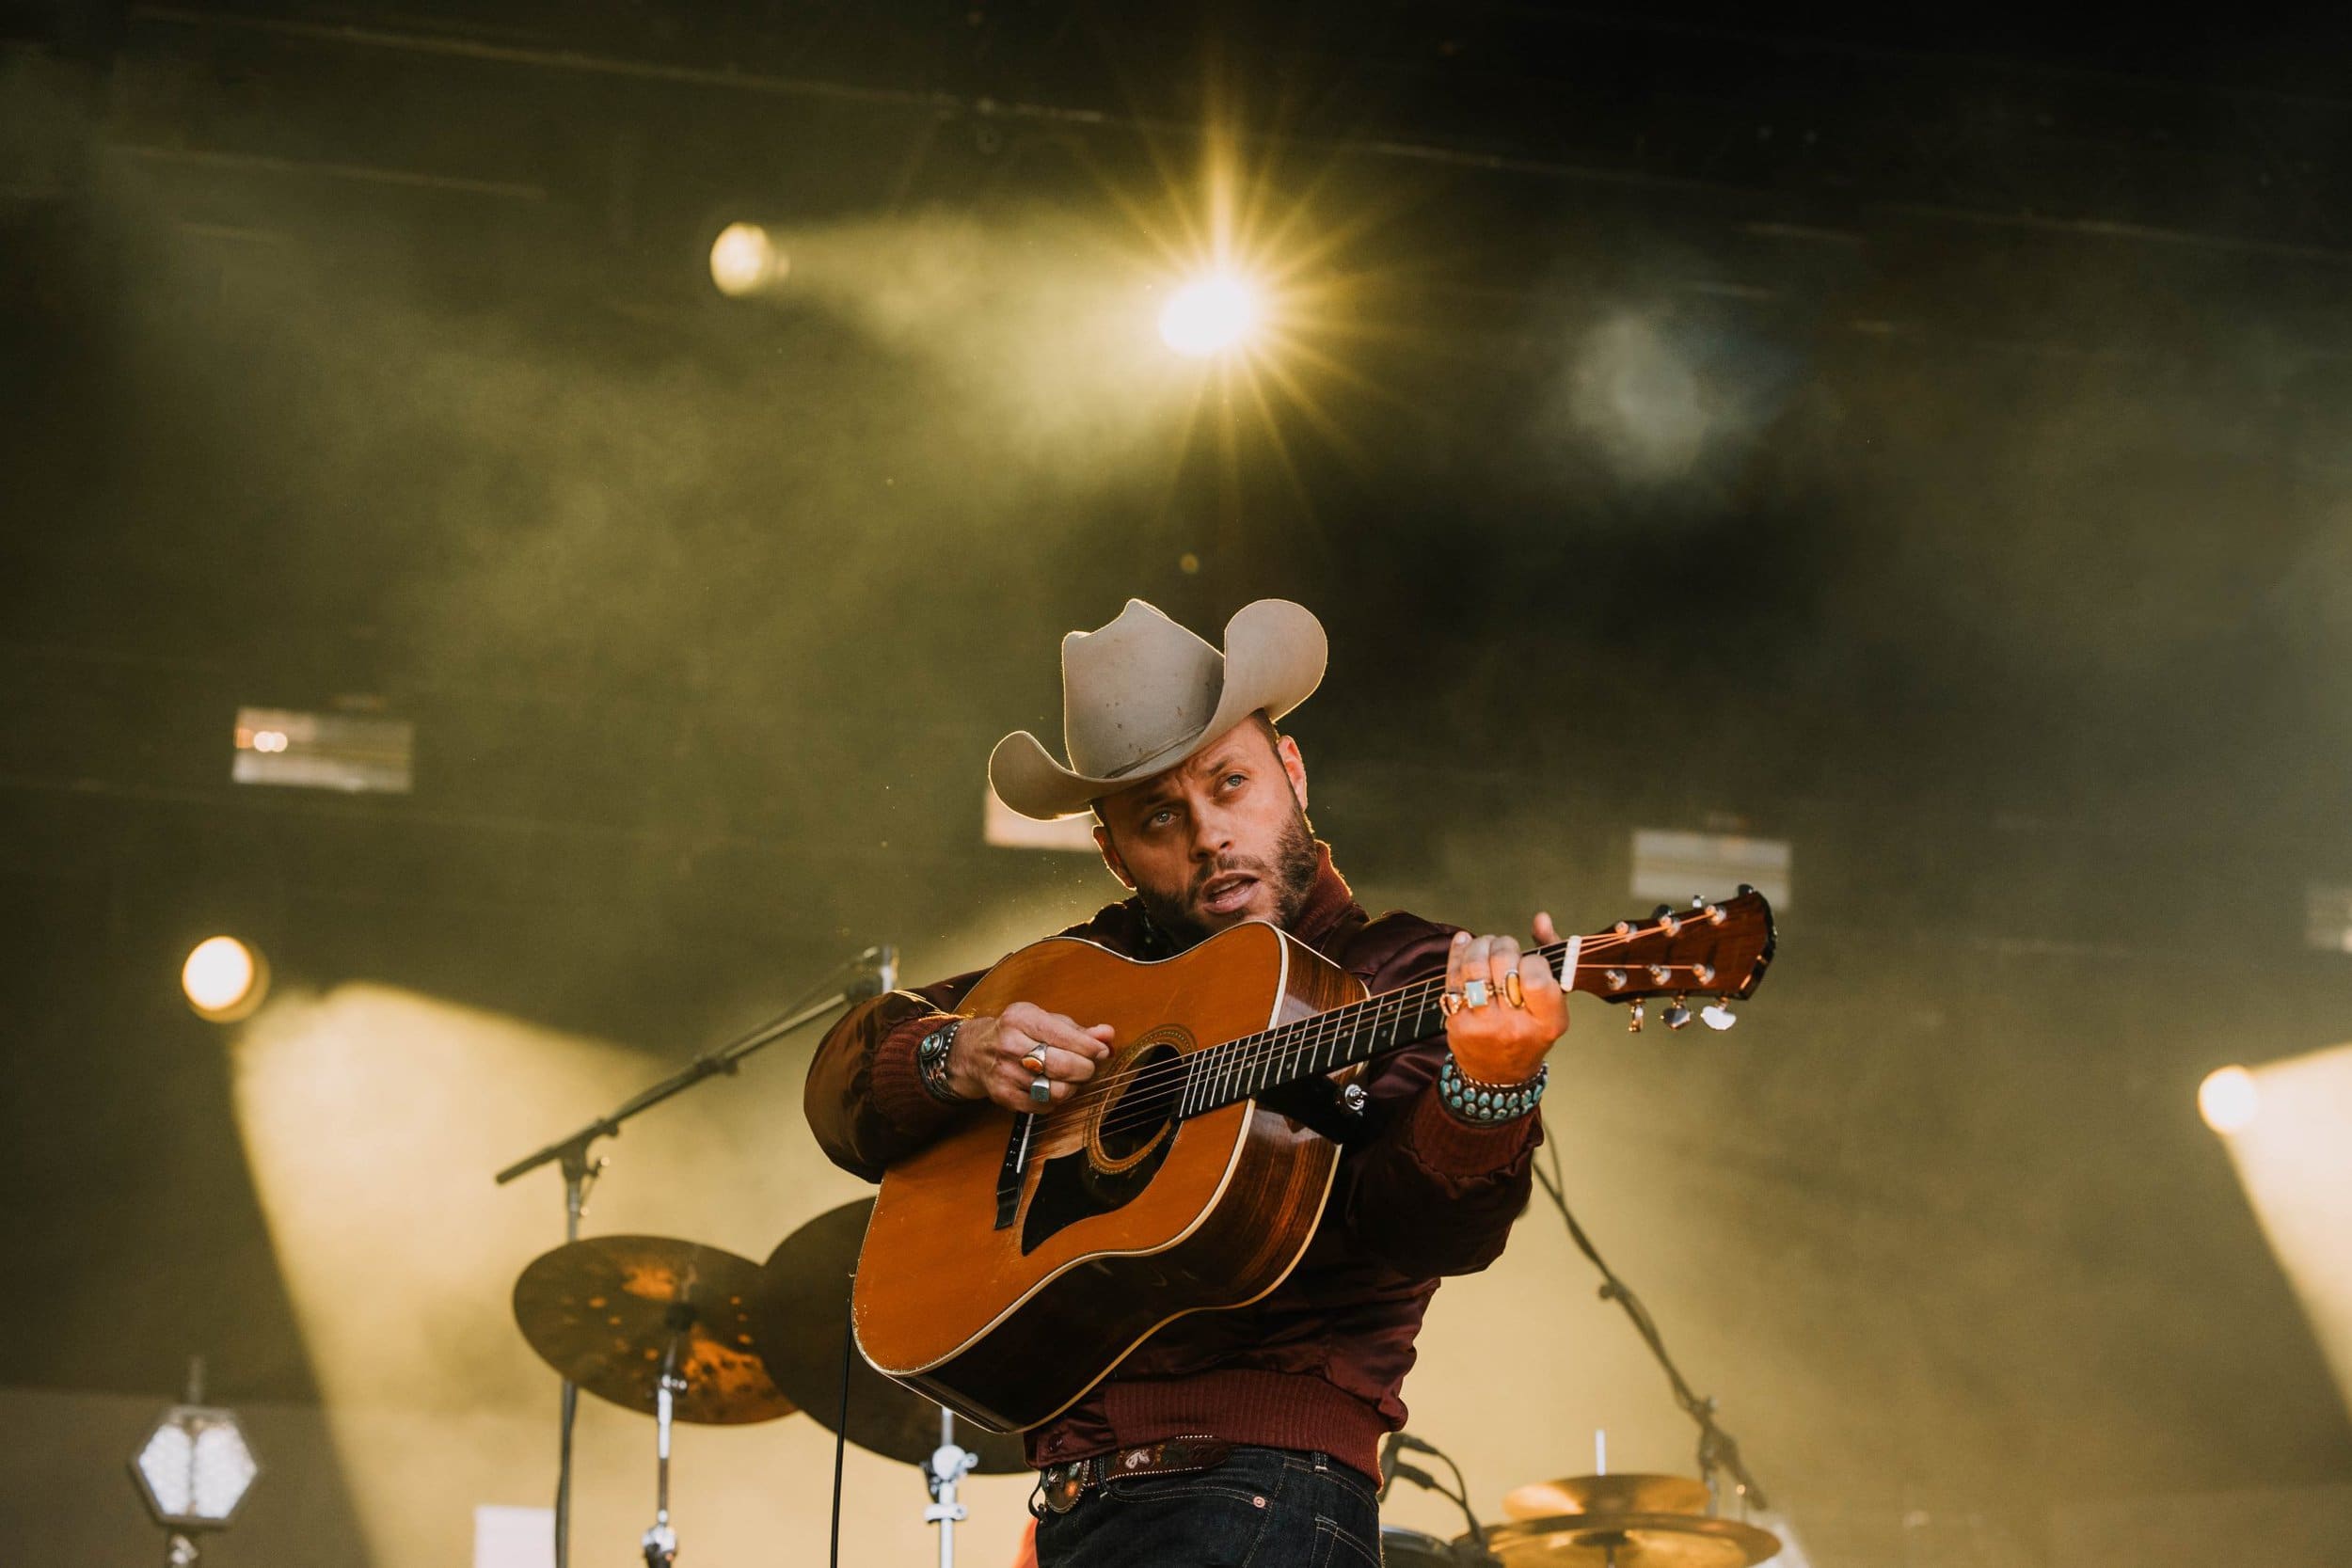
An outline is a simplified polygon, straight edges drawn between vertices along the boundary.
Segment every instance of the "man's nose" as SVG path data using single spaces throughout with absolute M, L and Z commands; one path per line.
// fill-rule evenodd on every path
M 1230 824 L 1226 823 L 1221 813 L 1208 810 L 1196 812 L 1192 818 L 1194 826 L 1192 854 L 1195 860 L 1213 860 L 1219 857 L 1232 847 L 1232 839 Z

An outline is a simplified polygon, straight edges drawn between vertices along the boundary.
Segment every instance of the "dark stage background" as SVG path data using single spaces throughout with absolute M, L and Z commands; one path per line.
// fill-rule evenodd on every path
M 1627 1038 L 1614 1014 L 1581 1006 L 1553 1091 L 1568 1148 L 1636 1149 L 1669 1182 L 1588 1188 L 1608 1239 L 1673 1238 L 1676 1262 L 1653 1289 L 1821 1563 L 2056 1563 L 2080 1509 L 2352 1481 L 2352 1431 L 2319 1340 L 2194 1092 L 2207 1069 L 2352 1039 L 2352 958 L 2307 944 L 2307 888 L 2352 882 L 2352 104 L 2342 26 L 1864 28 L 1747 9 L 1339 5 L 1259 14 L 1084 5 L 0 7 L 0 1212 L 17 1287 L 0 1299 L 0 1385 L 161 1402 L 209 1355 L 215 1394 L 315 1421 L 333 1390 L 307 1335 L 236 1089 L 237 1034 L 191 1017 L 179 959 L 196 938 L 232 929 L 268 953 L 281 997 L 366 984 L 639 1052 L 652 1075 L 780 1006 L 839 957 L 893 939 L 917 975 L 984 958 L 1117 891 L 1081 857 L 984 846 L 981 768 L 1009 729 L 1057 735 L 1055 641 L 1134 594 L 1205 632 L 1261 595 L 1294 597 L 1325 619 L 1331 674 L 1291 725 L 1314 774 L 1314 819 L 1375 906 L 1522 930 L 1534 907 L 1590 929 L 1626 913 L 1636 828 L 1752 832 L 1794 845 L 1783 959 L 1728 1036 Z M 1166 279 L 1220 150 L 1238 170 L 1248 227 L 1308 301 L 1280 364 L 1223 384 L 1113 338 L 1117 290 Z M 239 705 L 342 705 L 412 720 L 416 786 L 405 798 L 245 788 L 229 780 Z M 756 300 L 722 298 L 705 266 L 718 227 L 755 217 L 790 238 L 795 275 Z M 305 1488 L 305 1519 L 346 1520 L 368 1482 L 351 1453 L 263 1477 Z M 14 1481 L 1 1529 L 45 1540 L 46 1504 L 72 1483 Z M 1622 1329 L 1575 1354 L 1663 1398 Z M 767 1102 L 779 1149 L 806 1043 L 778 1051 Z M 1586 1467 L 1572 1451 L 1472 1478 L 1481 1492 Z M 486 1174 L 520 1148 L 451 1145 L 409 1151 Z M 138 1522 L 118 1471 L 87 1481 L 87 1507 Z M 527 1119 L 550 1136 L 598 1107 L 549 1102 Z M 1582 1303 L 1588 1281 L 1550 1265 L 1547 1288 Z

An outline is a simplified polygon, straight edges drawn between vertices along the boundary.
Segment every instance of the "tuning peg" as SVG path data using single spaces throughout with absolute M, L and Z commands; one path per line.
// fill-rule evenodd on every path
M 1628 1033 L 1642 1033 L 1645 1022 L 1645 1002 L 1637 998 L 1629 1005 L 1628 1013 Z
M 1724 1000 L 1719 998 L 1717 1002 L 1703 1008 L 1700 1015 L 1702 1021 L 1708 1027 L 1718 1032 L 1729 1030 L 1737 1023 L 1738 1020 Z
M 1669 982 L 1670 973 L 1667 965 L 1652 964 L 1647 966 L 1647 973 L 1652 985 L 1662 989 Z
M 1612 968 L 1604 972 L 1604 979 L 1609 990 L 1621 990 L 1628 985 L 1629 977 L 1624 969 Z
M 1669 1030 L 1678 1031 L 1686 1027 L 1691 1021 L 1692 1016 L 1688 1008 L 1677 1002 L 1664 1010 L 1661 1016 Z

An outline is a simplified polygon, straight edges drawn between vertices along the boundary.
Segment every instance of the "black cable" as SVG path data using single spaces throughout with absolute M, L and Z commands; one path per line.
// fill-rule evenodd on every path
M 1437 1449 L 1437 1456 L 1444 1460 L 1454 1477 L 1458 1492 L 1457 1499 L 1470 1528 L 1470 1533 L 1482 1554 L 1486 1549 L 1486 1529 L 1475 1514 L 1469 1498 L 1469 1491 L 1466 1479 L 1450 1454 Z
M 1677 1404 L 1698 1424 L 1701 1432 L 1699 1461 L 1703 1474 L 1720 1466 L 1731 1475 L 1744 1498 L 1761 1510 L 1771 1506 L 1740 1459 L 1738 1443 L 1714 1419 L 1715 1400 L 1696 1394 L 1674 1362 L 1652 1318 L 1634 1292 L 1607 1264 L 1566 1204 L 1556 1140 L 1546 1139 L 1551 1169 L 1548 1175 L 1538 1164 L 1531 1170 L 1564 1221 L 1573 1242 L 1602 1276 L 1599 1298 L 1614 1301 L 1624 1309 L 1667 1375 Z
M 837 1411 L 833 1478 L 829 1562 L 832 1568 L 838 1568 L 840 1537 L 841 1505 L 851 1361 L 854 1353 L 853 1322 L 850 1310 L 845 1310 L 840 1397 Z M 855 1275 L 853 1271 L 848 1275 L 850 1291 L 853 1295 Z

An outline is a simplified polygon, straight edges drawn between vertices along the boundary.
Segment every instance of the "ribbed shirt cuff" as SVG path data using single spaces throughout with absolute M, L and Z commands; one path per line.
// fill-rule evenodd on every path
M 874 1107 L 892 1125 L 907 1134 L 919 1137 L 941 1127 L 955 1115 L 958 1108 L 939 1101 L 923 1085 L 916 1066 L 916 1049 L 924 1037 L 953 1015 L 939 1013 L 924 1015 L 898 1025 L 877 1047 L 872 1061 L 870 1095 Z
M 1479 1126 L 1465 1121 L 1446 1108 L 1436 1080 L 1425 1085 L 1413 1108 L 1406 1141 L 1419 1162 L 1435 1174 L 1459 1179 L 1473 1179 L 1497 1173 L 1518 1157 L 1528 1148 L 1538 1117 L 1533 1111 L 1505 1122 Z

